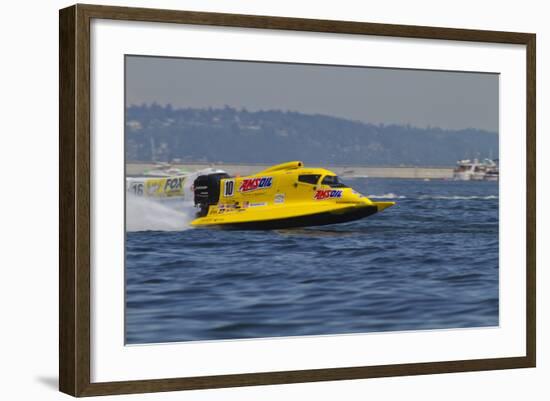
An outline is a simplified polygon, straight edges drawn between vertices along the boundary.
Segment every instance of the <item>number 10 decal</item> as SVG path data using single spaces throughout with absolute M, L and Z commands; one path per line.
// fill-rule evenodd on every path
M 224 197 L 229 197 L 233 196 L 234 192 L 235 183 L 233 179 L 229 179 L 224 181 Z

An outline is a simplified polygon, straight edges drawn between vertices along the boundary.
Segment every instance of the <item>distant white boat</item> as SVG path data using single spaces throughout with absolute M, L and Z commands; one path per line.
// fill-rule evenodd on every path
M 148 170 L 143 173 L 144 176 L 155 177 L 169 177 L 177 175 L 182 175 L 190 173 L 188 170 L 181 168 L 173 167 L 170 163 L 160 162 L 156 162 L 154 166 Z
M 341 175 L 344 178 L 368 178 L 368 175 L 359 173 L 356 173 L 355 170 L 344 170 Z
M 481 162 L 477 159 L 469 160 L 471 159 L 466 159 L 457 161 L 457 165 L 453 172 L 453 179 L 463 181 L 498 181 L 499 177 L 499 167 L 495 160 L 485 159 Z

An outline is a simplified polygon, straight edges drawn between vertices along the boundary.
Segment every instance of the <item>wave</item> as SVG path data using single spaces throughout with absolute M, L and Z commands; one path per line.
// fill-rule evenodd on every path
M 500 197 L 497 195 L 477 196 L 475 195 L 421 195 L 417 197 L 410 197 L 402 195 L 398 195 L 393 193 L 389 193 L 380 195 L 373 194 L 369 194 L 368 197 L 374 199 L 407 199 L 430 200 L 486 200 L 497 199 Z
M 377 195 L 371 194 L 373 195 L 368 195 L 369 198 L 380 199 L 405 199 L 408 197 L 404 196 L 400 196 L 393 193 L 388 193 L 386 194 L 381 195 Z
M 487 200 L 496 199 L 500 198 L 496 195 L 480 196 L 471 195 L 473 196 L 463 195 L 422 195 L 417 198 L 423 200 Z

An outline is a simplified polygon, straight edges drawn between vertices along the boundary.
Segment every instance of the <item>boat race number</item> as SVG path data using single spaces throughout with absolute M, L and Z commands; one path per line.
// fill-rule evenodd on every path
M 130 187 L 130 191 L 133 192 L 134 195 L 141 196 L 143 195 L 143 183 L 133 183 Z
M 233 179 L 229 179 L 224 182 L 224 197 L 229 197 L 233 196 L 234 192 L 235 183 Z

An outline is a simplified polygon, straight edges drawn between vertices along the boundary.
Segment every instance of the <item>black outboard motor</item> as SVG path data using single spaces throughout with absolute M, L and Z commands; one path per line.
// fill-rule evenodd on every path
M 225 173 L 211 173 L 213 174 L 202 175 L 197 177 L 194 182 L 194 202 L 195 206 L 199 206 L 200 210 L 198 214 L 200 218 L 204 216 L 208 213 L 208 206 L 218 203 L 220 192 L 220 183 L 222 179 L 229 178 L 231 177 Z

